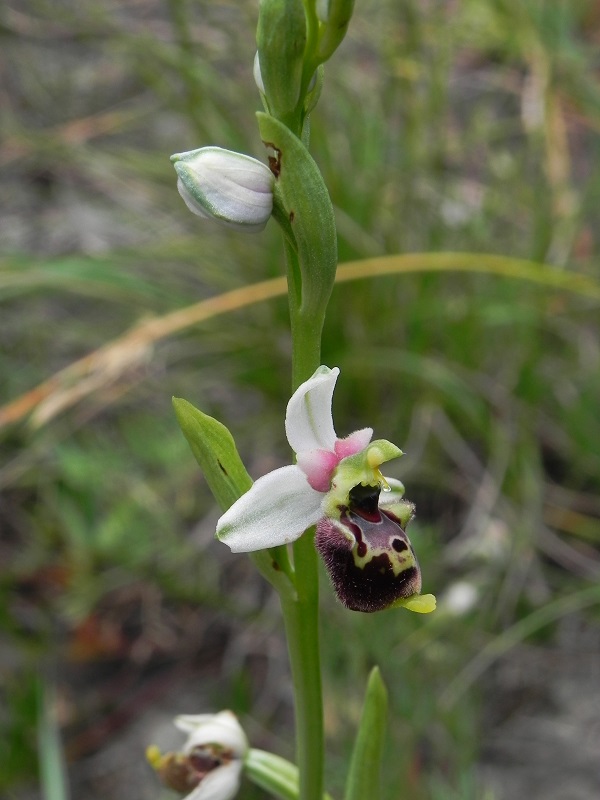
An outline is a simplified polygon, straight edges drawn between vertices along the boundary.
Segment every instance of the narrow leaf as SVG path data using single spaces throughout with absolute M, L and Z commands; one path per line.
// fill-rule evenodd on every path
M 180 426 L 215 498 L 222 510 L 226 510 L 243 494 L 251 487 L 252 481 L 239 455 L 232 436 L 228 429 L 221 423 L 200 411 L 187 401 L 179 398 L 173 398 L 174 409 Z
M 179 398 L 173 398 L 173 404 L 179 424 L 218 504 L 224 512 L 249 489 L 253 482 L 240 457 L 230 431 L 221 423 L 200 411 L 187 401 Z M 249 555 L 261 573 L 283 597 L 293 593 L 293 575 L 286 547 L 276 547 L 269 550 L 257 551 Z
M 334 284 L 337 264 L 337 242 L 333 207 L 321 173 L 303 143 L 284 125 L 276 119 L 259 111 L 257 116 L 262 142 L 276 154 L 270 158 L 271 168 L 276 178 L 275 182 L 273 215 L 287 236 L 292 238 L 295 244 L 302 278 L 301 297 L 301 311 L 312 319 L 315 326 L 322 324 L 327 304 Z
M 385 734 L 387 711 L 387 692 L 378 667 L 374 667 L 369 676 L 361 718 L 356 738 L 346 785 L 345 800 L 380 800 L 380 776 L 381 760 Z

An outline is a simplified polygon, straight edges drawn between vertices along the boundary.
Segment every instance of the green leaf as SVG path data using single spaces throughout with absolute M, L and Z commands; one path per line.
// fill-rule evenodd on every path
M 252 481 L 238 453 L 233 437 L 227 428 L 221 423 L 200 411 L 187 401 L 179 398 L 173 398 L 174 409 L 180 426 L 216 500 L 223 511 L 227 510 L 235 501 L 251 487 Z
M 346 785 L 345 800 L 380 800 L 380 766 L 385 734 L 387 711 L 387 692 L 378 667 L 374 667 L 369 676 L 362 714 L 356 738 Z
M 272 149 L 276 155 L 270 159 L 272 171 L 275 175 L 274 204 L 273 214 L 297 253 L 301 278 L 301 287 L 296 287 L 297 295 L 294 299 L 298 311 L 311 321 L 315 328 L 322 324 L 327 304 L 334 284 L 337 265 L 337 240 L 333 209 L 328 192 L 318 167 L 304 145 L 288 128 L 273 117 L 262 112 L 256 112 L 261 136 L 266 147 Z
M 187 401 L 179 398 L 173 398 L 173 404 L 179 424 L 217 502 L 224 512 L 250 488 L 253 482 L 240 457 L 230 431 L 221 423 L 200 411 Z M 282 546 L 265 551 L 259 551 L 249 554 L 251 558 L 261 573 L 274 587 L 283 596 L 294 592 L 293 575 L 286 547 Z

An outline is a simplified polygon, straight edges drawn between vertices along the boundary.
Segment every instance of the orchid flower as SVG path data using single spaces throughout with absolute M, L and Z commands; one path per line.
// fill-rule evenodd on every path
M 372 441 L 372 428 L 361 429 L 342 439 L 336 436 L 331 412 L 332 396 L 340 369 L 321 366 L 314 375 L 297 389 L 288 403 L 285 424 L 287 439 L 296 455 L 296 463 L 277 469 L 258 479 L 246 494 L 233 504 L 218 521 L 216 535 L 235 552 L 255 551 L 294 542 L 308 528 L 317 524 L 315 544 L 323 559 L 339 599 L 351 610 L 372 611 L 399 605 L 424 613 L 435 609 L 435 597 L 421 594 L 421 573 L 413 548 L 404 530 L 414 515 L 414 505 L 403 499 L 404 489 L 400 481 L 384 478 L 380 469 L 382 464 L 403 454 L 400 449 L 386 440 Z
M 246 737 L 234 714 L 228 710 L 212 715 L 181 715 L 174 720 L 175 725 L 189 736 L 181 752 L 162 754 L 154 745 L 147 749 L 147 758 L 165 785 L 185 795 L 184 800 L 232 800 L 239 789 L 243 764 L 249 748 Z

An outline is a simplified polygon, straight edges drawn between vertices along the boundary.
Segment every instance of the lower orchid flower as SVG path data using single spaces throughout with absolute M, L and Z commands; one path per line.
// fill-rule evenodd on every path
M 218 521 L 216 536 L 235 552 L 246 552 L 275 547 L 294 541 L 313 525 L 317 525 L 315 544 L 323 559 L 338 598 L 348 609 L 369 612 L 400 605 L 423 614 L 435 610 L 435 596 L 421 594 L 421 574 L 417 559 L 405 529 L 414 514 L 414 505 L 403 499 L 404 489 L 400 481 L 384 478 L 380 469 L 382 464 L 403 454 L 398 447 L 386 440 L 371 441 L 373 432 L 370 428 L 359 430 L 342 439 L 337 438 L 332 419 L 332 396 L 340 369 L 321 366 L 314 375 L 297 389 L 288 403 L 285 424 L 287 439 L 296 455 L 296 464 L 277 469 L 261 477 Z
M 183 715 L 175 718 L 175 725 L 189 736 L 181 752 L 161 754 L 157 747 L 151 745 L 146 752 L 148 760 L 166 786 L 185 795 L 184 800 L 232 800 L 239 789 L 243 764 L 249 748 L 246 737 L 234 714 L 228 710 L 217 714 Z

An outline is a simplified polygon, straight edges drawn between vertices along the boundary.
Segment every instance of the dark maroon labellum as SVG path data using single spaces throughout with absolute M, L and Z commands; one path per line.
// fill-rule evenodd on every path
M 338 598 L 348 609 L 365 612 L 372 612 L 388 608 L 394 601 L 419 593 L 421 588 L 421 578 L 420 569 L 410 541 L 392 512 L 379 506 L 379 486 L 366 486 L 358 485 L 349 492 L 349 506 L 340 508 L 340 521 L 325 517 L 318 523 L 315 544 L 324 561 Z

